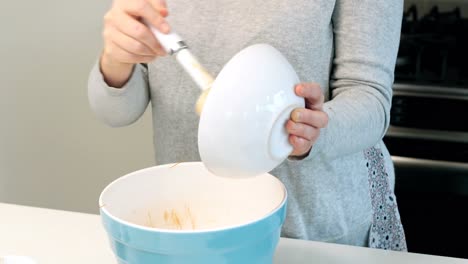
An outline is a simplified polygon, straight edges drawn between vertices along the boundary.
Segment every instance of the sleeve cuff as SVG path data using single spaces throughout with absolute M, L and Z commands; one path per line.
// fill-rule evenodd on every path
M 120 96 L 124 94 L 133 87 L 136 87 L 142 79 L 143 81 L 147 75 L 147 69 L 140 64 L 135 64 L 132 71 L 131 75 L 128 81 L 121 88 L 117 88 L 110 86 L 105 82 L 104 77 L 101 71 L 99 66 L 99 62 L 95 64 L 94 72 L 96 75 L 96 80 L 101 87 L 104 87 L 108 95 L 113 96 Z

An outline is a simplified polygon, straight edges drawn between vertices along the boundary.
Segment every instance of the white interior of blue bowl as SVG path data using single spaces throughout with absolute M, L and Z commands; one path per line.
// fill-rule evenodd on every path
M 286 199 L 286 191 L 283 184 L 275 177 L 269 174 L 265 174 L 250 178 L 242 179 L 234 179 L 215 176 L 207 170 L 201 162 L 192 162 L 152 167 L 131 173 L 116 180 L 107 186 L 101 194 L 99 202 L 103 212 L 118 221 L 141 228 L 155 229 L 167 232 L 196 232 L 230 228 L 250 223 L 266 217 L 282 206 Z

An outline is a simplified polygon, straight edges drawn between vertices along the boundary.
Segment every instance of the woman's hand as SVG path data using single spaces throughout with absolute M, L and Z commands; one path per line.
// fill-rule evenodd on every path
M 320 129 L 326 127 L 328 123 L 328 115 L 323 110 L 324 96 L 319 85 L 315 83 L 302 83 L 295 86 L 295 93 L 299 96 L 305 98 L 305 108 L 298 108 L 293 111 L 290 120 L 286 123 L 286 128 L 289 134 L 289 141 L 294 149 L 290 156 L 302 156 L 307 155 L 318 138 L 320 133 Z
M 104 28 L 103 32 L 104 44 L 104 48 L 100 62 L 100 67 L 106 81 L 110 85 L 114 87 L 119 87 L 123 86 L 130 76 L 135 63 L 146 63 L 152 61 L 158 56 L 164 56 L 165 52 L 151 31 L 141 20 L 143 18 L 164 33 L 168 33 L 170 29 L 165 19 L 168 13 L 166 4 L 164 0 L 114 0 L 112 7 L 104 17 Z

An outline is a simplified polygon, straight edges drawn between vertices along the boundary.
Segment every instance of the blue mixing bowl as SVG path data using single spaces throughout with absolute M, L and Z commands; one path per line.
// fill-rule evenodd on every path
M 213 175 L 199 162 L 192 162 L 157 166 L 133 172 L 116 180 L 107 186 L 101 194 L 99 201 L 102 221 L 109 238 L 112 249 L 119 264 L 271 264 L 286 214 L 287 193 L 283 184 L 274 176 L 267 174 L 245 179 L 224 178 Z

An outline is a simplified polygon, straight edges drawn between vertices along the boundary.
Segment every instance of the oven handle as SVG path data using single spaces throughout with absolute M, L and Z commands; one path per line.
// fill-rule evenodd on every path
M 453 172 L 468 173 L 468 167 L 468 163 L 458 162 L 445 161 L 435 160 L 422 159 L 406 157 L 396 156 L 392 156 L 392 159 L 395 164 L 404 167 L 411 167 L 420 169 L 424 169 L 441 170 Z M 466 175 L 468 178 L 468 174 Z
M 415 158 L 396 156 L 391 156 L 395 166 L 396 182 L 396 188 L 399 188 L 404 191 L 437 192 L 452 193 L 465 196 L 468 196 L 468 163 L 435 160 L 431 160 Z M 420 182 L 415 187 L 413 182 Z

